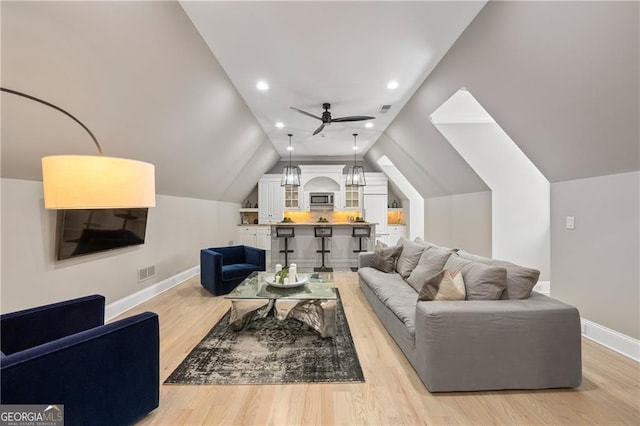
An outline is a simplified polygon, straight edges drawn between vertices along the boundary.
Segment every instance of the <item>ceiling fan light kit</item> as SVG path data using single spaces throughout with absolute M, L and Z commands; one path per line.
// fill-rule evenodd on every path
M 330 110 L 331 106 L 330 103 L 323 103 L 322 107 L 324 110 L 321 117 L 302 110 L 294 107 L 290 108 L 297 111 L 300 113 L 316 119 L 322 121 L 322 123 L 313 133 L 314 136 L 321 132 L 325 127 L 330 125 L 335 122 L 354 122 L 359 121 L 370 120 L 375 119 L 375 117 L 367 116 L 351 116 L 335 118 L 332 118 Z
M 353 165 L 348 168 L 345 182 L 345 186 L 350 187 L 357 187 L 366 186 L 366 182 L 364 170 L 364 166 L 358 166 L 356 156 L 357 149 L 356 140 L 358 134 L 353 134 L 354 138 L 354 145 L 353 149 L 354 153 L 354 160 Z

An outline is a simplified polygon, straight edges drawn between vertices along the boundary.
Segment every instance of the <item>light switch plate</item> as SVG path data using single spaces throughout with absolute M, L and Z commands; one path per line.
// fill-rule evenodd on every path
M 566 216 L 566 229 L 570 229 L 571 230 L 575 229 L 575 217 L 573 216 Z

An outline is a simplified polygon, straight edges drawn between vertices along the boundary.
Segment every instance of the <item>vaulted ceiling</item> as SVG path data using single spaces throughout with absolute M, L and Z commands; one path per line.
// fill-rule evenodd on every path
M 363 153 L 374 143 L 484 5 L 484 1 L 436 2 L 328 2 L 320 1 L 290 2 L 205 2 L 181 1 L 182 6 L 280 154 L 287 155 L 287 133 L 293 133 L 294 153 L 297 157 L 352 155 L 352 133 L 358 133 L 358 145 Z M 372 128 L 365 128 L 366 121 L 333 124 L 314 137 L 312 133 L 321 125 L 321 121 L 294 111 L 291 106 L 321 117 L 323 103 L 331 103 L 332 118 L 348 116 L 373 116 Z M 263 91 L 256 89 L 257 81 L 266 81 L 270 87 Z M 386 88 L 391 80 L 399 84 L 394 90 Z M 383 114 L 380 110 L 382 105 L 391 105 L 390 109 Z M 276 128 L 276 122 L 284 123 L 284 128 Z
M 274 120 L 281 120 L 301 135 L 307 134 L 309 154 L 320 147 L 309 135 L 320 123 L 288 109 L 291 105 L 318 113 L 320 102 L 333 102 L 333 116 L 366 114 L 380 116 L 373 110 L 386 102 L 404 106 L 377 120 L 371 134 L 362 130 L 362 141 L 372 145 L 364 157 L 372 164 L 385 154 L 425 197 L 487 190 L 485 185 L 428 120 L 428 115 L 464 85 L 551 181 L 556 181 L 639 170 L 638 99 L 638 8 L 638 2 L 490 2 L 481 9 L 482 4 L 451 6 L 451 2 L 387 2 L 327 2 L 310 6 L 311 17 L 298 2 L 187 3 L 169 2 L 2 2 L 1 85 L 40 97 L 71 111 L 97 135 L 107 155 L 139 159 L 156 164 L 158 193 L 225 201 L 240 201 L 253 189 L 259 177 L 281 159 L 285 130 L 273 128 Z M 2 94 L 2 177 L 40 180 L 40 157 L 60 153 L 95 153 L 89 137 L 76 124 L 53 110 Z M 212 29 L 193 18 L 196 9 L 214 7 L 216 28 Z M 260 96 L 251 86 L 257 78 L 270 79 L 271 91 Z M 410 81 L 391 96 L 384 85 L 391 77 Z M 352 133 L 354 126 L 332 127 L 323 140 Z M 434 27 L 447 39 L 427 54 Z M 260 48 L 289 35 L 285 44 L 268 55 Z M 380 98 L 374 102 L 357 96 L 363 92 Z M 416 48 L 414 62 L 401 61 Z M 280 70 L 284 77 L 265 75 Z M 402 39 L 404 27 L 412 37 Z M 279 90 L 295 92 L 278 97 Z M 420 30 L 429 21 L 429 30 Z

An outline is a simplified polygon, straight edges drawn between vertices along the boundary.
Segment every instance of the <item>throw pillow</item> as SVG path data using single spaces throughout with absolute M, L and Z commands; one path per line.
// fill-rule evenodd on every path
M 452 254 L 453 252 L 434 246 L 432 247 L 427 247 L 423 252 L 416 266 L 406 280 L 408 284 L 412 286 L 417 292 L 420 292 L 426 279 L 433 276 L 444 269 L 444 265 Z
M 506 269 L 503 267 L 490 266 L 461 258 L 458 254 L 450 256 L 443 269 L 456 270 L 461 271 L 464 280 L 467 300 L 498 300 L 501 296 L 506 286 Z
M 396 270 L 405 280 L 408 277 L 416 266 L 425 248 L 425 246 L 413 242 L 404 237 L 401 237 L 397 245 L 403 246 L 402 251 L 397 261 Z
M 444 301 L 465 300 L 466 292 L 462 273 L 459 271 L 450 272 L 449 270 L 442 270 L 442 271 L 426 280 L 418 296 L 418 301 Z
M 500 299 L 507 299 L 516 300 L 529 298 L 534 287 L 538 281 L 540 271 L 535 269 L 523 267 L 506 261 L 486 258 L 461 251 L 458 253 L 462 258 L 482 263 L 491 266 L 498 266 L 506 268 L 507 272 L 506 283 L 506 287 Z
M 387 273 L 391 273 L 395 271 L 396 262 L 403 248 L 402 246 L 397 246 L 389 247 L 385 244 L 379 241 L 376 244 L 373 256 L 372 255 L 371 267 Z

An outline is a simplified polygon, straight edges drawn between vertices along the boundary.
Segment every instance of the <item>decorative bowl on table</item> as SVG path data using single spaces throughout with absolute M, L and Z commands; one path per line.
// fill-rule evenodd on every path
M 288 281 L 290 282 L 286 284 L 282 283 L 281 284 L 275 276 L 270 274 L 265 277 L 265 281 L 270 285 L 279 288 L 288 288 L 297 287 L 305 284 L 309 279 L 309 274 L 297 274 L 296 281 L 294 282 Z

